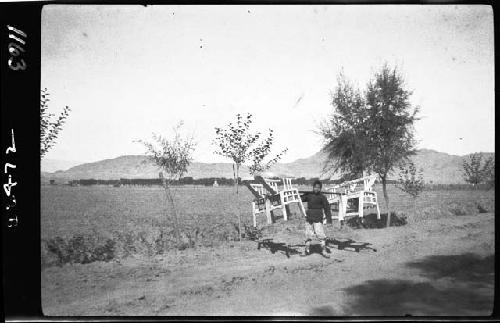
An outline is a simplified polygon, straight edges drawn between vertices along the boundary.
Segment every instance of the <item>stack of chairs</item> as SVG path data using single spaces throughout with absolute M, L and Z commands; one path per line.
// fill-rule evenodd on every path
M 338 204 L 338 216 L 331 218 L 339 220 L 340 224 L 347 216 L 358 216 L 363 219 L 364 215 L 364 209 L 372 207 L 376 207 L 377 213 L 377 219 L 380 219 L 380 211 L 378 203 L 377 193 L 373 190 L 373 186 L 377 178 L 376 175 L 364 176 L 364 177 L 327 188 L 329 204 Z M 358 199 L 358 208 L 354 211 L 350 211 L 347 207 L 349 202 L 354 199 Z
M 273 220 L 271 212 L 277 209 L 282 211 L 284 220 L 288 221 L 288 205 L 294 203 L 298 203 L 300 209 L 305 217 L 305 209 L 299 194 L 298 188 L 294 187 L 292 183 L 292 178 L 284 178 L 281 180 L 276 180 L 264 178 L 256 176 L 254 181 L 245 183 L 255 197 L 252 203 L 253 226 L 257 227 L 257 216 L 261 214 L 265 214 L 267 219 L 267 223 L 271 224 Z M 281 183 L 284 185 L 281 189 L 279 185 Z

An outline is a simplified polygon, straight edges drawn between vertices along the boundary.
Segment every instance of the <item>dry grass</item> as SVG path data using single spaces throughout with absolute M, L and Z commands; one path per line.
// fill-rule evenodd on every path
M 468 215 L 482 213 L 480 210 L 495 213 L 495 196 L 494 191 L 474 190 L 441 190 L 425 191 L 416 199 L 415 205 L 412 198 L 393 186 L 389 186 L 389 193 L 392 210 L 399 214 L 406 214 L 409 223 L 424 221 L 428 219 L 445 216 Z M 381 212 L 387 212 L 381 188 L 377 187 L 376 189 L 381 207 Z
M 135 255 L 150 256 L 163 253 L 174 245 L 172 222 L 167 216 L 162 188 L 116 187 L 94 186 L 90 187 L 42 186 L 41 205 L 42 265 L 47 266 L 68 263 L 86 263 L 96 261 L 103 261 Z M 206 188 L 176 188 L 177 209 L 181 210 L 180 217 L 183 243 L 185 247 L 211 246 L 215 247 L 225 242 L 237 240 L 238 233 L 236 212 L 241 212 L 244 225 L 250 226 L 252 220 L 250 210 L 251 194 L 242 186 L 237 200 L 232 187 Z M 466 191 L 462 190 L 424 191 L 414 204 L 412 199 L 394 187 L 389 187 L 392 210 L 405 215 L 409 223 L 419 222 L 438 217 L 480 213 L 485 211 L 494 212 L 494 191 Z M 266 235 L 276 235 L 282 232 L 294 234 L 302 240 L 303 222 L 296 207 L 291 205 L 290 223 L 280 224 L 280 211 L 276 212 L 278 224 L 266 227 Z M 376 187 L 382 214 L 387 212 L 380 187 Z M 259 221 L 264 221 L 264 217 L 260 217 Z

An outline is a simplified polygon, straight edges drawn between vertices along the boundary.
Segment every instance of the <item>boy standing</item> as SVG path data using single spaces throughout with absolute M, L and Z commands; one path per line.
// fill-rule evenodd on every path
M 310 244 L 313 237 L 316 236 L 320 241 L 322 249 L 321 255 L 326 258 L 329 258 L 326 252 L 326 237 L 323 226 L 323 211 L 326 216 L 327 222 L 332 223 L 330 206 L 326 197 L 321 193 L 322 185 L 321 181 L 317 180 L 313 183 L 313 193 L 307 193 L 301 197 L 302 201 L 308 203 L 308 209 L 306 213 L 306 221 L 305 228 L 306 238 L 303 256 L 306 256 L 310 254 Z

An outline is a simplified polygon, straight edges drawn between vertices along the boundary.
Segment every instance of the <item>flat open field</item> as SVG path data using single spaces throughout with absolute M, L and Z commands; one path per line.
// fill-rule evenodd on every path
M 251 223 L 250 202 L 252 198 L 244 186 L 237 201 L 232 188 L 177 188 L 176 193 L 184 241 L 194 247 L 178 252 L 160 247 L 161 227 L 170 227 L 166 221 L 162 188 L 43 186 L 41 199 L 42 259 L 42 292 L 43 310 L 46 315 L 367 315 L 490 315 L 493 302 L 494 262 L 494 191 L 425 191 L 414 206 L 411 199 L 392 186 L 389 191 L 394 211 L 407 214 L 408 225 L 379 229 L 356 229 L 327 225 L 327 235 L 371 243 L 378 251 L 365 250 L 358 253 L 333 248 L 330 260 L 315 254 L 303 258 L 293 254 L 289 259 L 282 254 L 257 249 L 254 241 L 235 242 L 237 234 L 235 213 L 239 210 L 246 225 Z M 283 225 L 281 218 L 273 227 L 286 229 L 300 235 L 303 224 L 296 209 L 292 207 L 292 220 Z M 383 213 L 384 204 L 381 192 L 377 189 Z M 170 231 L 162 238 L 174 241 Z

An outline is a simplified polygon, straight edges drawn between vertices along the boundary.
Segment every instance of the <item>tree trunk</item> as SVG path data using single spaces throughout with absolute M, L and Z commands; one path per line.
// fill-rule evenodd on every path
M 178 219 L 176 210 L 173 196 L 168 183 L 165 181 L 164 183 L 165 191 L 167 199 L 170 203 L 172 213 L 174 220 L 174 230 L 176 241 L 177 247 L 180 247 L 180 236 Z
M 166 230 L 168 223 L 168 218 L 169 218 L 168 214 L 169 204 L 169 200 L 167 188 L 167 185 L 164 179 L 163 181 L 163 185 L 165 196 L 165 214 L 163 222 L 163 226 L 161 229 L 161 238 L 162 240 L 164 253 L 167 249 L 166 236 Z
M 389 227 L 391 222 L 391 213 L 389 199 L 387 192 L 387 181 L 385 176 L 383 177 L 381 177 L 383 192 L 384 198 L 386 205 L 387 213 L 388 211 L 387 218 L 386 227 Z
M 241 215 L 239 209 L 239 190 L 238 186 L 239 170 L 239 166 L 240 165 L 236 164 L 236 170 L 237 171 L 233 172 L 235 177 L 236 195 L 236 199 L 235 204 L 237 209 L 238 223 L 238 234 L 239 240 L 241 243 Z M 234 169 L 234 163 L 233 165 L 233 171 Z

